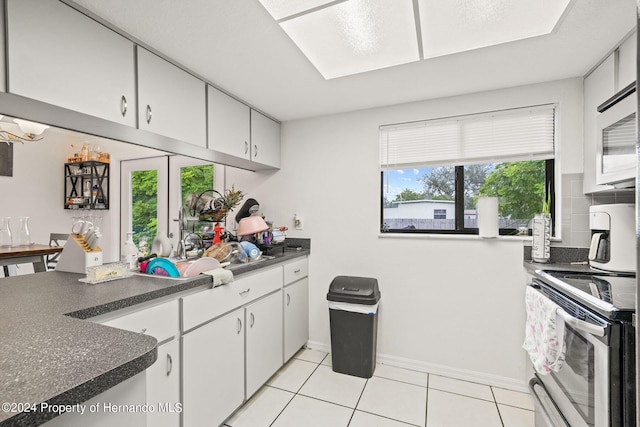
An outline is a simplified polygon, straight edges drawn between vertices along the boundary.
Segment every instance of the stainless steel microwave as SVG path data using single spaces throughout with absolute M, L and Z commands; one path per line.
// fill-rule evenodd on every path
M 636 119 L 637 101 L 636 85 L 635 81 L 598 107 L 597 126 L 596 165 L 596 184 L 609 184 L 617 186 L 633 186 L 635 182 L 636 170 L 636 142 L 637 136 Z

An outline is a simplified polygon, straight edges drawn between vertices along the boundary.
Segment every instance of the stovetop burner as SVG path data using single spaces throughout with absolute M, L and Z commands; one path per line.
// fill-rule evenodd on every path
M 584 305 L 611 319 L 630 317 L 635 312 L 636 296 L 635 292 L 637 287 L 635 275 L 599 272 L 540 271 L 535 274 L 549 285 Z

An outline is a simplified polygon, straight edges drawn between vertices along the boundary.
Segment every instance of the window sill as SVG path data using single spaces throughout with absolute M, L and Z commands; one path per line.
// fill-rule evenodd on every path
M 415 239 L 422 240 L 420 239 L 435 240 L 443 240 L 488 241 L 515 241 L 522 242 L 531 241 L 532 237 L 530 236 L 508 236 L 506 235 L 493 238 L 483 238 L 473 234 L 434 234 L 398 233 L 379 233 L 378 237 L 384 239 L 391 239 L 395 238 L 404 239 Z

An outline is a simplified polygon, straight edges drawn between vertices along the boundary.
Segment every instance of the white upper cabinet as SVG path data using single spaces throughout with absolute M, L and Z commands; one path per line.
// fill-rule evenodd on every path
M 620 44 L 616 50 L 612 53 L 589 74 L 584 80 L 583 143 L 583 193 L 588 194 L 615 189 L 610 185 L 600 185 L 596 183 L 597 153 L 598 132 L 597 128 L 598 106 L 603 103 L 630 84 L 636 80 L 636 34 L 635 32 Z
M 208 86 L 208 126 L 209 148 L 221 153 L 226 154 L 242 159 L 251 160 L 250 143 L 250 108 L 242 103 L 212 86 Z
M 208 134 L 209 148 L 217 152 L 225 155 L 225 163 L 234 166 L 255 170 L 280 168 L 280 124 L 274 121 L 214 87 L 208 85 Z
M 199 146 L 206 147 L 206 100 L 205 83 L 190 74 L 143 48 L 138 45 L 137 49 L 138 71 L 138 128 Z
M 636 56 L 637 37 L 635 32 L 630 37 L 625 40 L 620 46 L 618 50 L 618 86 L 617 90 L 620 90 L 637 80 L 636 79 L 636 70 L 637 66 L 636 61 L 637 54 Z
M 584 91 L 583 150 L 583 192 L 586 194 L 613 188 L 610 186 L 596 185 L 596 168 L 597 164 L 596 159 L 597 125 L 596 120 L 597 114 L 597 107 L 602 103 L 615 94 L 615 64 L 614 55 L 612 54 L 584 80 Z
M 280 124 L 263 115 L 255 110 L 251 110 L 251 149 L 252 161 L 267 166 L 275 168 L 280 168 L 280 160 L 281 151 L 280 147 L 281 137 L 280 132 L 281 128 Z
M 21 0 L 7 0 L 7 30 L 8 92 L 123 124 L 135 126 L 135 60 L 133 43 L 68 6 L 57 1 Z

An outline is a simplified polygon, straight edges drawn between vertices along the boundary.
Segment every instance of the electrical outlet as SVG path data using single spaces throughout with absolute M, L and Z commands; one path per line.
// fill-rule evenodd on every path
M 302 217 L 296 214 L 294 214 L 294 226 L 296 230 L 302 230 L 303 228 L 303 221 Z

